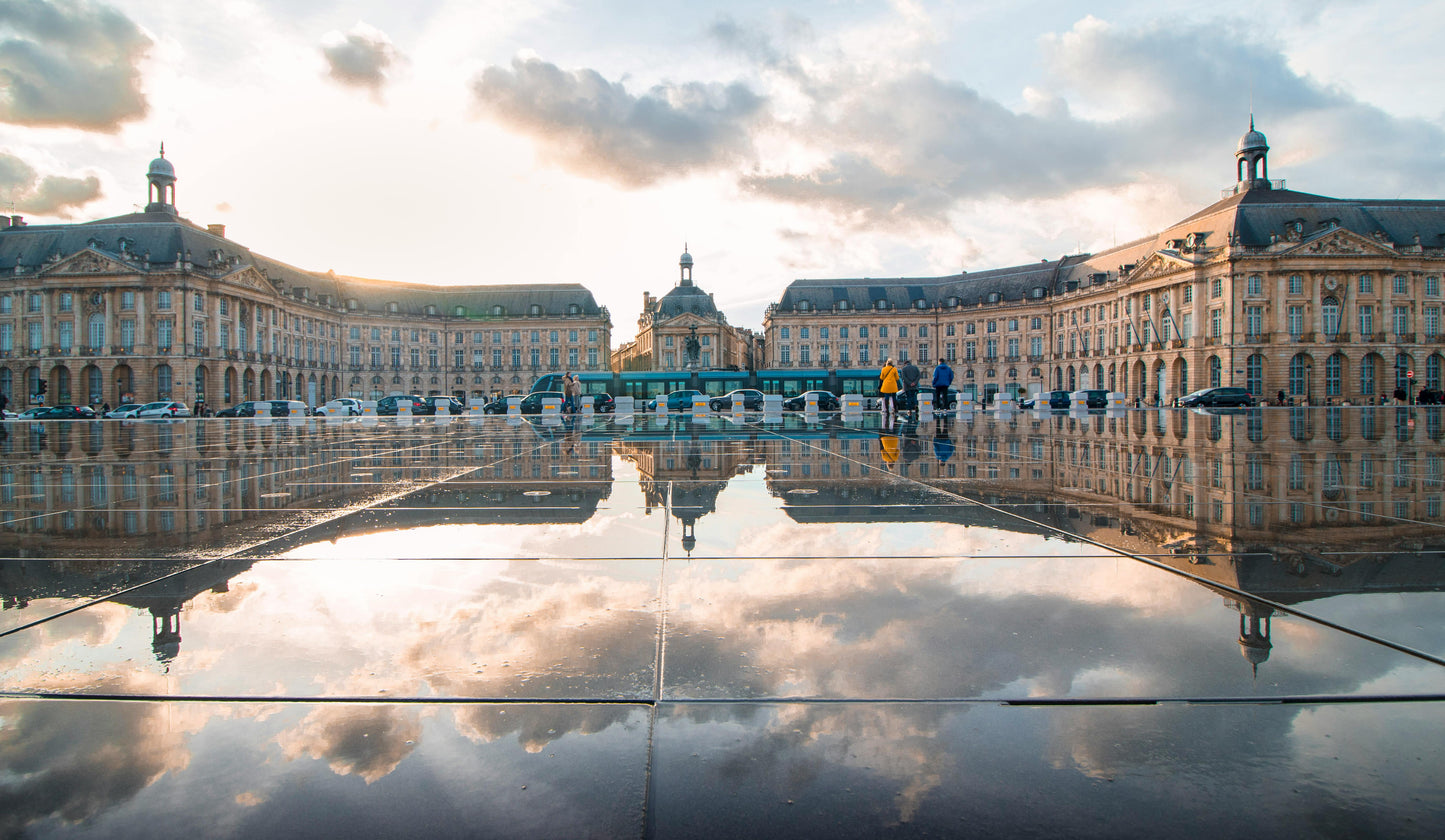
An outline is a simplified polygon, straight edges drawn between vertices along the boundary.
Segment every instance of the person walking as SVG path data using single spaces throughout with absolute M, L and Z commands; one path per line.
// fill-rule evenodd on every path
M 905 395 L 904 404 L 912 412 L 917 412 L 918 408 L 917 395 L 919 384 L 921 380 L 921 372 L 912 361 L 908 360 L 900 371 L 903 390 Z
M 562 383 L 564 397 L 562 409 L 565 414 L 573 414 L 577 412 L 577 405 L 575 401 L 575 396 L 577 381 L 569 370 L 564 375 Z
M 936 411 L 945 411 L 949 408 L 948 403 L 948 391 L 953 379 L 953 372 L 944 359 L 940 359 L 933 372 L 932 381 L 934 392 L 934 406 Z
M 897 409 L 896 402 L 896 395 L 899 389 L 899 371 L 894 367 L 891 359 L 886 359 L 880 373 L 880 392 L 882 396 L 882 409 L 885 416 L 896 414 Z

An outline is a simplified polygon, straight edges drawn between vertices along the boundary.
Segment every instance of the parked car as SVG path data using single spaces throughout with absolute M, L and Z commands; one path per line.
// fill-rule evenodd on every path
M 1225 386 L 1202 389 L 1180 398 L 1180 405 L 1187 407 L 1253 407 L 1256 403 L 1246 389 L 1241 387 L 1231 387 Z
M 493 415 L 502 414 L 506 413 L 507 400 L 506 396 L 501 396 L 485 404 L 483 408 L 484 414 Z
M 137 418 L 171 417 L 191 417 L 191 411 L 185 404 L 177 401 L 158 401 L 143 405 L 134 415 Z
M 815 397 L 817 401 L 817 407 L 819 411 L 836 411 L 840 409 L 841 405 L 838 397 L 829 391 L 813 390 L 783 400 L 783 410 L 796 411 L 804 410 L 809 397 Z
M 410 401 L 412 416 L 425 416 L 433 413 L 432 408 L 418 395 L 389 395 L 378 400 L 377 411 L 378 416 L 394 416 L 398 414 L 398 403 L 402 401 Z
M 1067 409 L 1071 407 L 1072 401 L 1072 392 L 1065 390 L 1050 390 L 1052 391 L 1041 392 L 1035 397 L 1026 398 L 1020 402 L 1020 407 L 1024 409 L 1044 408 L 1053 409 Z
M 103 416 L 108 419 L 123 419 L 135 417 L 137 412 L 143 407 L 143 404 L 131 403 L 124 403 L 112 409 Z
M 90 420 L 97 419 L 97 413 L 88 406 L 77 406 L 68 405 L 43 406 L 28 410 L 22 414 L 22 419 L 47 420 Z
M 753 389 L 737 389 L 727 394 L 712 398 L 709 402 L 710 410 L 715 411 L 731 411 L 736 400 L 741 402 L 744 411 L 763 411 L 764 396 L 761 391 Z
M 918 407 L 916 399 L 911 397 L 908 392 L 900 390 L 895 397 L 895 406 L 900 411 L 916 411 Z M 960 392 L 955 388 L 949 388 L 947 396 L 947 404 L 942 406 L 935 404 L 934 410 L 954 410 L 957 406 Z M 925 393 L 932 395 L 933 391 L 931 387 L 921 387 L 917 393 L 921 395 Z M 881 399 L 879 399 L 879 406 L 881 409 Z
M 688 412 L 692 410 L 693 400 L 696 396 L 705 396 L 702 392 L 695 389 L 684 389 L 669 393 L 663 398 L 668 412 Z M 652 412 L 657 411 L 658 399 L 654 398 L 647 403 L 647 411 Z
M 37 406 L 23 410 L 16 415 L 17 419 L 25 420 L 34 419 L 38 419 L 38 416 L 48 410 L 50 406 Z
M 360 416 L 363 411 L 359 400 L 352 398 L 335 398 L 318 407 L 315 411 L 315 416 L 327 416 L 327 408 L 335 408 L 339 416 Z
M 594 411 L 598 413 L 611 413 L 615 412 L 615 399 L 611 394 L 605 393 L 592 395 Z M 586 400 L 589 395 L 584 395 L 581 399 Z
M 466 407 L 457 399 L 448 395 L 428 395 L 423 400 L 429 409 L 430 414 L 441 414 L 460 415 L 465 413 Z
M 562 391 L 535 391 L 522 399 L 520 408 L 521 414 L 538 414 L 542 413 L 544 400 L 554 399 L 560 404 L 565 397 Z M 505 411 L 505 402 L 502 409 Z

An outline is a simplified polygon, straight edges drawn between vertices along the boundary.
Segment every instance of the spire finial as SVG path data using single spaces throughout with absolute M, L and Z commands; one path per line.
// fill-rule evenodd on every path
M 159 154 L 161 158 L 164 158 L 164 144 L 163 140 L 160 144 Z

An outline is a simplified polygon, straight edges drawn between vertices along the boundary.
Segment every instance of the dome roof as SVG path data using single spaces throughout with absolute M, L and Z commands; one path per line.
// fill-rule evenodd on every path
M 716 315 L 717 309 L 710 295 L 691 285 L 678 285 L 657 301 L 654 312 L 657 317 L 666 319 L 689 313 L 711 318 Z
M 1254 128 L 1251 121 L 1251 126 L 1248 132 L 1242 136 L 1239 142 L 1237 151 L 1241 153 L 1249 151 L 1268 150 L 1265 135 Z
M 161 156 L 151 161 L 147 172 L 148 178 L 158 178 L 174 180 L 176 178 L 174 169 L 171 163 L 163 157 L 164 153 L 162 147 Z
M 680 258 L 680 266 L 693 266 L 693 259 L 689 252 L 685 250 Z

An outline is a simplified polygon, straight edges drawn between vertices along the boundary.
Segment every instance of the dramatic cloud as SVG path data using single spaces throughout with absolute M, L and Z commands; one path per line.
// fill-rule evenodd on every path
M 743 84 L 706 84 L 660 85 L 637 97 L 627 91 L 621 83 L 609 82 L 594 70 L 567 71 L 538 59 L 517 58 L 510 69 L 489 66 L 475 81 L 472 88 L 480 109 L 513 128 L 534 137 L 550 157 L 574 172 L 632 187 L 745 161 L 753 154 L 750 131 L 763 117 L 765 100 Z
M 141 90 L 138 64 L 152 42 L 130 19 L 114 8 L 85 0 L 9 0 L 0 4 L 0 121 L 33 126 L 62 126 L 115 133 L 123 123 L 146 116 L 148 104 Z
M 375 706 L 319 706 L 298 727 L 283 734 L 280 739 L 286 758 L 290 761 L 303 756 L 326 760 L 331 770 L 339 775 L 359 775 L 368 785 L 389 774 L 409 755 L 421 737 L 422 728 L 416 711 L 403 707 L 379 705 Z
M 50 175 L 42 177 L 30 166 L 15 156 L 0 152 L 0 197 L 14 204 L 16 210 L 23 213 L 71 219 L 71 211 L 101 197 L 100 179 L 92 175 L 78 178 Z
M 368 89 L 377 96 L 389 78 L 389 73 L 404 60 L 384 32 L 359 21 L 349 32 L 331 32 L 324 36 L 321 49 L 328 65 L 330 77 L 341 84 Z

